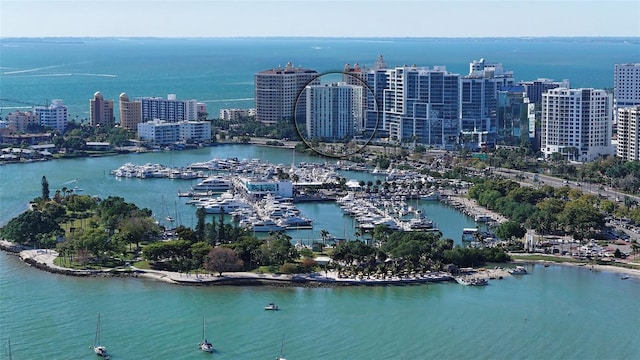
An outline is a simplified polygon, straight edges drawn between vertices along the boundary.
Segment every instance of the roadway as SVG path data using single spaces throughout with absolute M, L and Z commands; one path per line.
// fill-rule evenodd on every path
M 498 175 L 511 179 L 527 186 L 549 185 L 556 188 L 566 186 L 580 190 L 584 193 L 592 194 L 597 196 L 606 198 L 613 201 L 624 201 L 625 196 L 640 203 L 640 196 L 631 195 L 617 191 L 602 184 L 590 183 L 582 183 L 573 181 L 569 181 L 559 178 L 542 174 L 509 169 L 492 167 L 491 172 Z

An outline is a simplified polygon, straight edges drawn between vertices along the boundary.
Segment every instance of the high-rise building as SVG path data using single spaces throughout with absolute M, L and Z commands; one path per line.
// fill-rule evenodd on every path
M 166 99 L 159 97 L 139 97 L 135 99 L 142 103 L 142 121 L 148 121 L 157 119 L 169 122 L 186 121 L 194 121 L 198 119 L 198 108 L 196 100 L 178 100 L 175 94 L 169 94 Z
M 128 96 L 125 92 L 119 95 L 120 126 L 125 129 L 132 131 L 138 131 L 138 126 L 142 121 L 142 102 L 138 100 L 130 101 Z
M 550 89 L 561 87 L 570 88 L 570 81 L 567 79 L 560 81 L 555 81 L 551 79 L 544 78 L 540 78 L 533 81 L 521 81 L 516 84 L 520 86 L 523 86 L 527 97 L 531 103 L 540 103 L 542 100 L 542 94 Z
M 640 105 L 619 108 L 617 112 L 617 156 L 623 159 L 631 161 L 636 161 L 640 160 Z
M 448 72 L 444 66 L 436 66 L 432 68 L 412 66 L 397 67 L 390 69 L 373 69 L 367 72 L 367 83 L 371 89 L 375 89 L 376 101 L 379 107 L 380 112 L 378 128 L 383 130 L 392 141 L 404 142 L 421 143 L 443 148 L 451 148 L 456 144 L 459 132 L 459 75 Z M 365 127 L 370 127 L 377 114 L 369 96 L 365 123 Z
M 343 80 L 348 84 L 362 86 L 366 84 L 366 88 L 363 89 L 363 96 L 364 100 L 363 107 L 363 130 L 370 132 L 376 131 L 378 137 L 386 137 L 386 132 L 384 128 L 382 111 L 384 100 L 384 92 L 387 87 L 389 75 L 387 65 L 382 55 L 379 55 L 372 68 L 362 67 L 357 63 L 352 67 L 350 64 L 345 64 Z
M 477 148 L 486 146 L 490 147 L 495 144 L 497 125 L 498 91 L 502 88 L 514 85 L 513 72 L 504 70 L 501 63 L 487 63 L 483 58 L 470 63 L 470 71 L 468 75 L 460 79 L 460 130 L 463 135 L 462 141 L 466 147 Z
M 630 63 L 628 64 L 616 64 L 614 68 L 614 116 L 618 115 L 617 109 L 630 106 L 640 105 L 640 63 Z
M 284 68 L 279 67 L 258 72 L 254 77 L 255 93 L 256 115 L 256 120 L 269 125 L 275 124 L 282 120 L 292 120 L 295 118 L 298 123 L 304 123 L 306 115 L 306 100 L 304 90 L 306 85 L 320 85 L 319 75 L 317 71 L 300 67 L 296 68 L 289 62 Z
M 113 127 L 115 125 L 114 108 L 114 104 L 113 100 L 104 100 L 102 93 L 98 91 L 94 95 L 93 99 L 90 100 L 90 126 L 97 126 L 109 128 Z
M 29 131 L 32 126 L 40 125 L 39 117 L 37 113 L 30 111 L 23 112 L 21 111 L 15 111 L 8 114 L 6 118 L 7 122 L 7 127 L 11 130 L 19 132 L 25 132 Z
M 569 160 L 584 162 L 591 161 L 599 157 L 613 154 L 613 149 L 611 145 L 612 122 L 611 109 L 611 96 L 604 90 L 597 90 L 589 88 L 572 89 L 564 88 L 557 88 L 549 90 L 542 95 L 541 142 L 541 151 L 548 157 L 557 152 Z
M 367 87 L 364 91 L 365 110 L 363 116 L 363 128 L 366 132 L 375 130 L 379 137 L 387 137 L 393 141 L 406 142 L 416 142 L 446 148 L 453 147 L 457 141 L 459 133 L 459 75 L 447 72 L 445 66 L 437 66 L 432 68 L 412 66 L 388 68 L 381 54 L 372 68 L 360 67 L 358 63 L 352 67 L 348 64 L 344 67 L 345 79 L 351 78 L 354 84 L 364 81 Z
M 35 110 L 36 114 L 38 114 L 40 125 L 59 131 L 62 133 L 64 132 L 67 126 L 68 122 L 68 112 L 67 107 L 63 105 L 63 101 L 60 99 L 54 99 L 48 107 L 36 107 Z
M 507 145 L 519 145 L 523 134 L 528 134 L 528 130 L 529 124 L 527 120 L 528 108 L 529 104 L 524 86 L 511 86 L 501 88 L 498 93 L 497 133 L 497 143 Z
M 319 85 L 306 85 L 306 123 L 307 137 L 310 139 L 314 138 L 323 141 L 339 141 L 352 138 L 362 127 L 362 94 L 363 90 L 362 86 L 350 85 L 344 82 Z

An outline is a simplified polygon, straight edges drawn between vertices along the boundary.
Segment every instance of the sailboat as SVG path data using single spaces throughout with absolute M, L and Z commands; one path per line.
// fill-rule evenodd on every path
M 203 312 L 202 336 L 202 340 L 199 345 L 199 349 L 202 351 L 212 353 L 214 349 L 214 348 L 213 344 L 206 339 L 206 320 L 205 315 Z
M 98 315 L 97 325 L 96 328 L 96 332 L 93 349 L 95 354 L 99 356 L 106 358 L 104 359 L 109 359 L 110 357 L 107 352 L 107 351 L 106 347 L 101 345 L 100 336 L 101 327 L 100 326 L 100 312 Z
M 286 360 L 284 353 L 284 343 L 285 335 L 283 335 L 281 346 L 280 354 L 277 358 L 276 356 L 276 360 Z

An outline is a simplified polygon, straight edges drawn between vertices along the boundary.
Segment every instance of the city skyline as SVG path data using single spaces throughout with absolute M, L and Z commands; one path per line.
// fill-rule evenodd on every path
M 0 34 L 1 38 L 22 37 L 274 37 L 285 36 L 308 37 L 568 37 L 576 36 L 631 37 L 640 36 L 640 2 L 624 0 L 613 1 L 485 0 L 421 1 L 357 0 L 335 1 L 331 0 L 265 1 L 250 0 L 230 1 L 214 0 L 210 1 L 192 0 L 178 2 L 151 0 L 124 1 L 70 0 L 39 1 L 35 0 L 3 0 L 0 4 Z M 403 17 L 389 26 L 389 14 L 395 12 Z

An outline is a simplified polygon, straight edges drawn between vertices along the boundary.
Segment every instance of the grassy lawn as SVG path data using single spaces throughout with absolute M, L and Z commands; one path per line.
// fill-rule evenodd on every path
M 132 266 L 137 267 L 135 268 L 150 270 L 151 268 L 149 261 L 145 260 L 141 261 L 139 261 L 132 263 Z

